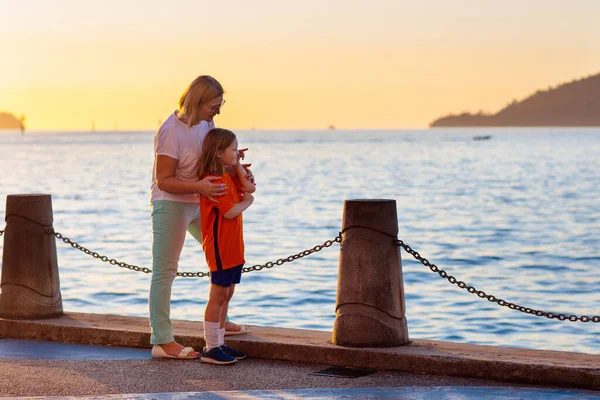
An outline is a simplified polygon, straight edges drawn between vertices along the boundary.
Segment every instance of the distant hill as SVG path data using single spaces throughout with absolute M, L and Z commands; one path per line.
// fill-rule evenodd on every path
M 553 126 L 587 127 L 594 126 L 600 126 L 600 73 L 585 78 L 562 84 L 554 88 L 551 87 L 547 90 L 539 90 L 532 95 L 521 101 L 514 100 L 503 109 L 495 114 L 489 114 L 481 112 L 477 114 L 464 113 L 459 115 L 450 115 L 437 119 L 430 124 L 431 127 L 469 127 L 534 126 L 544 127 Z
M 24 119 L 23 115 L 20 120 L 12 114 L 8 112 L 4 112 L 0 111 L 0 129 L 20 129 L 24 128 L 23 123 L 24 125 Z

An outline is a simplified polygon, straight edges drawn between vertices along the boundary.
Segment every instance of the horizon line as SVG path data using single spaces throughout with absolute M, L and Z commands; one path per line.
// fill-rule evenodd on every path
M 393 128 L 337 128 L 333 129 L 327 128 L 252 128 L 226 128 L 235 131 L 329 131 L 333 132 L 338 131 L 365 131 L 369 130 L 386 131 L 413 130 L 428 130 L 432 127 L 415 127 Z M 117 129 L 119 130 L 109 129 L 97 129 L 93 131 L 89 129 L 29 129 L 25 128 L 25 133 L 76 133 L 112 133 L 145 132 L 156 132 L 159 128 L 153 128 Z M 0 133 L 5 132 L 13 132 L 20 133 L 20 129 L 4 129 L 0 128 Z

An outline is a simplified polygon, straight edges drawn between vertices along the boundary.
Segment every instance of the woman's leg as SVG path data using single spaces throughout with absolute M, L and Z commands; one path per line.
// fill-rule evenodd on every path
M 152 248 L 153 262 L 153 268 L 149 299 L 151 334 L 151 344 L 167 344 L 174 341 L 172 326 L 170 318 L 170 305 L 172 284 L 176 275 L 180 253 L 184 243 L 187 225 L 192 217 L 193 209 L 189 204 L 170 201 L 153 201 L 151 211 L 153 238 Z
M 187 227 L 187 231 L 192 235 L 197 242 L 201 245 L 203 241 L 202 238 L 201 224 L 199 206 L 194 209 L 193 216 Z

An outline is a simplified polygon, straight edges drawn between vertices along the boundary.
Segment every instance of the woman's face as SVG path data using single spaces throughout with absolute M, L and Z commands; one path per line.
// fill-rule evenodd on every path
M 205 121 L 209 122 L 213 121 L 214 116 L 220 114 L 220 109 L 223 103 L 223 95 L 203 103 L 198 107 L 197 115 L 198 121 Z
M 234 139 L 230 146 L 220 153 L 220 160 L 223 165 L 232 165 L 232 166 L 236 164 L 238 159 L 238 143 L 237 139 Z

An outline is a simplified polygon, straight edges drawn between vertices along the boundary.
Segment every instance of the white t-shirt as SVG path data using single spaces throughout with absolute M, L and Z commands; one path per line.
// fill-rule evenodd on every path
M 183 181 L 198 181 L 196 169 L 201 150 L 202 141 L 209 130 L 214 128 L 214 122 L 201 121 L 200 123 L 192 127 L 180 121 L 173 112 L 158 130 L 154 138 L 154 151 L 155 159 L 152 171 L 151 201 L 162 200 L 166 200 L 190 203 L 199 203 L 198 197 L 195 193 L 185 194 L 173 194 L 160 190 L 156 183 L 156 157 L 159 155 L 165 155 L 178 160 L 175 177 Z

